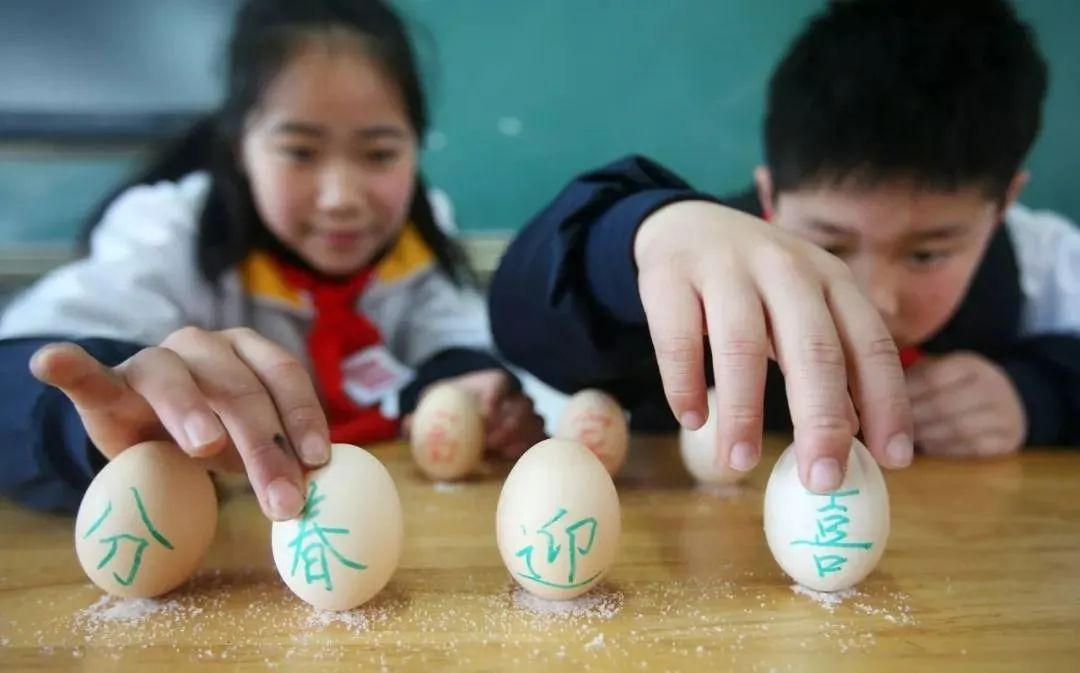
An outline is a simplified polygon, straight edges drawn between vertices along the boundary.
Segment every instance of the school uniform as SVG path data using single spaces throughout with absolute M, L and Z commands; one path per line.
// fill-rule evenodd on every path
M 631 156 L 576 178 L 514 239 L 492 281 L 489 306 L 495 342 L 505 358 L 566 393 L 590 386 L 609 390 L 631 412 L 632 426 L 641 431 L 672 431 L 678 426 L 666 402 L 638 288 L 633 246 L 636 229 L 647 216 L 665 205 L 682 200 L 709 200 L 761 216 L 757 198 L 750 192 L 726 200 L 698 191 L 666 168 L 646 158 Z M 964 299 L 948 323 L 917 350 L 929 354 L 972 350 L 1001 365 L 1018 390 L 1028 419 L 1027 444 L 1080 445 L 1080 229 L 1062 217 L 1016 205 L 1008 209 L 1003 224 L 994 235 Z M 787 432 L 791 427 L 781 372 L 771 364 L 766 389 L 766 428 Z M 915 354 L 910 349 L 901 355 L 909 362 Z M 706 367 L 707 379 L 712 380 L 711 366 Z
M 208 173 L 195 172 L 178 181 L 132 187 L 112 204 L 91 237 L 89 256 L 54 271 L 12 301 L 0 320 L 0 475 L 0 491 L 35 507 L 72 510 L 104 460 L 89 442 L 73 407 L 60 392 L 36 381 L 28 372 L 29 357 L 41 345 L 60 339 L 77 342 L 109 366 L 119 364 L 147 345 L 157 345 L 173 332 L 189 325 L 212 331 L 246 326 L 285 348 L 311 371 L 329 416 L 332 440 L 368 443 L 397 437 L 399 416 L 412 410 L 423 387 L 438 379 L 501 365 L 491 353 L 490 331 L 482 296 L 474 289 L 457 285 L 437 266 L 434 254 L 409 223 L 393 246 L 370 270 L 345 283 L 329 283 L 300 268 L 286 264 L 269 252 L 256 250 L 214 286 L 202 276 L 195 261 L 199 219 L 211 185 Z M 431 198 L 436 218 L 444 229 L 452 228 L 449 202 L 436 191 Z

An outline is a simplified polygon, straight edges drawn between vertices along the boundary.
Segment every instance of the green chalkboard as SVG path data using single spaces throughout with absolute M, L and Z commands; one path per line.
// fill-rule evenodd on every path
M 790 39 L 824 0 L 396 0 L 411 23 L 424 66 L 433 115 L 433 131 L 425 141 L 424 166 L 431 183 L 448 191 L 454 201 L 460 227 L 470 234 L 516 230 L 576 173 L 634 151 L 662 161 L 701 188 L 723 193 L 745 187 L 761 156 L 760 125 L 766 81 Z M 62 140 L 45 147 L 0 147 L 0 246 L 25 243 L 66 243 L 87 211 L 136 160 L 136 154 L 107 146 L 71 149 Z M 1017 0 L 1021 14 L 1033 24 L 1053 72 L 1042 135 L 1028 163 L 1034 178 L 1023 200 L 1032 206 L 1056 209 L 1080 221 L 1080 126 L 1073 120 L 1080 105 L 1080 0 Z M 173 54 L 162 67 L 197 69 L 205 81 L 190 83 L 193 104 L 206 105 L 217 85 L 207 50 L 220 49 L 211 36 L 222 33 L 233 0 L 200 0 L 194 5 L 163 3 L 135 18 L 161 30 L 173 25 L 198 26 L 202 39 L 179 40 L 176 49 L 192 51 L 186 59 Z M 171 90 L 157 92 L 112 78 L 95 85 L 93 98 L 125 100 L 141 91 L 152 104 Z M 170 82 L 184 78 L 172 74 L 148 81 Z M 102 20 L 102 30 L 127 24 Z M 71 57 L 62 64 L 86 61 Z
M 760 125 L 767 79 L 789 42 L 807 18 L 822 7 L 821 0 L 546 0 L 534 2 L 498 0 L 400 0 L 399 4 L 420 27 L 417 44 L 428 66 L 436 132 L 429 143 L 425 163 L 433 182 L 447 189 L 456 201 L 459 222 L 465 230 L 508 230 L 517 228 L 577 172 L 631 152 L 644 153 L 665 163 L 701 188 L 722 192 L 748 187 L 752 169 L 761 158 Z M 1020 13 L 1033 24 L 1054 72 L 1043 133 L 1028 163 L 1034 178 L 1023 199 L 1033 206 L 1054 208 L 1080 220 L 1080 126 L 1073 120 L 1080 105 L 1080 3 L 1075 0 L 1019 0 Z

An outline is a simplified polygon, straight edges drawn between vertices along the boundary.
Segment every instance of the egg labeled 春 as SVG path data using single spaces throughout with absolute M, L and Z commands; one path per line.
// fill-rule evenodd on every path
M 510 472 L 502 488 L 496 511 L 496 531 L 497 545 L 503 561 L 514 580 L 526 590 L 541 598 L 555 600 L 571 599 L 590 590 L 603 578 L 615 561 L 621 529 L 619 500 L 611 477 L 598 458 L 582 444 L 562 439 L 550 439 L 539 443 L 524 453 Z
M 595 454 L 610 474 L 615 475 L 623 465 L 627 455 L 629 434 L 626 416 L 621 406 L 610 394 L 594 389 L 588 389 L 576 393 L 568 402 L 561 416 L 554 437 L 580 442 Z
M 764 503 L 764 528 L 768 546 L 780 567 L 799 584 L 818 591 L 832 592 L 847 589 L 859 583 L 874 569 L 884 552 L 890 529 L 889 500 L 882 472 L 870 453 L 858 440 L 853 440 L 845 478 L 840 488 L 830 493 L 816 494 L 807 490 L 800 482 L 794 447 L 788 447 L 775 465 L 766 488 Z
M 452 386 L 443 384 L 434 387 L 423 396 L 414 414 L 410 434 L 411 451 L 417 467 L 429 478 L 440 481 L 449 481 L 461 479 L 469 475 L 478 465 L 482 457 L 484 445 L 484 429 L 481 415 L 477 402 L 471 395 Z
M 711 388 L 708 392 L 708 416 L 705 424 L 697 430 L 681 429 L 679 439 L 680 451 L 684 465 L 689 473 L 701 484 L 714 485 L 735 484 L 748 478 L 750 472 L 738 471 L 725 463 L 717 464 L 717 418 L 718 414 L 715 390 Z
M 154 441 L 133 446 L 112 459 L 95 477 L 82 499 L 75 523 L 75 549 L 81 565 L 91 581 L 108 593 L 123 597 L 155 597 L 178 587 L 194 574 L 213 540 L 217 523 L 217 500 L 211 479 L 204 468 L 172 442 Z
M 294 594 L 317 608 L 336 611 L 352 609 L 368 601 L 384 588 L 397 568 L 403 544 L 404 534 L 401 504 L 396 487 L 389 473 L 379 460 L 361 448 L 345 444 L 334 444 L 327 464 L 307 474 L 305 507 L 300 516 L 288 521 L 273 523 L 271 536 L 272 552 L 279 575 Z

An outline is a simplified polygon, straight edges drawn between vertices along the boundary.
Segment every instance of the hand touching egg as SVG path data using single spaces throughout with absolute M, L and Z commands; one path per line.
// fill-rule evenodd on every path
M 347 610 L 365 603 L 383 589 L 396 569 L 402 551 L 404 532 L 400 499 L 390 474 L 378 459 L 359 447 L 335 443 L 331 449 L 331 459 L 326 465 L 308 473 L 305 508 L 300 517 L 289 521 L 273 523 L 272 532 L 272 551 L 277 570 L 286 584 L 298 597 L 319 608 L 330 610 Z
M 864 445 L 854 439 L 851 449 L 846 476 L 840 488 L 828 494 L 815 494 L 806 490 L 800 482 L 795 452 L 790 446 L 776 463 L 766 488 L 764 506 L 764 529 L 769 547 L 778 564 L 798 583 L 818 591 L 839 591 L 852 587 L 864 579 L 875 567 L 883 554 L 889 533 L 890 523 L 888 494 L 880 468 Z

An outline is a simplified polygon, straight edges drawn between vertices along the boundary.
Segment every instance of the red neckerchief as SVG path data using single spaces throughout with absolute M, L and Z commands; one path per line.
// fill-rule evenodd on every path
M 382 342 L 380 331 L 357 309 L 357 301 L 373 275 L 372 269 L 366 270 L 347 280 L 338 282 L 315 276 L 310 272 L 279 263 L 284 278 L 291 285 L 308 293 L 315 310 L 314 320 L 307 338 L 308 350 L 329 423 L 331 442 L 361 444 L 391 440 L 399 435 L 399 421 L 382 416 L 378 406 L 362 407 L 356 404 L 345 391 L 343 379 L 343 363 L 348 357 Z

